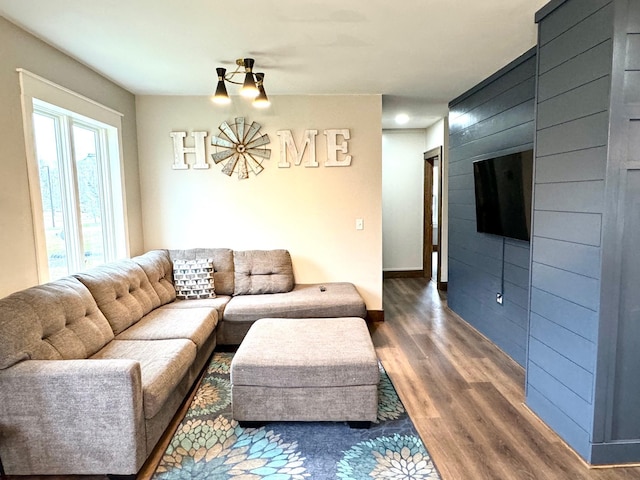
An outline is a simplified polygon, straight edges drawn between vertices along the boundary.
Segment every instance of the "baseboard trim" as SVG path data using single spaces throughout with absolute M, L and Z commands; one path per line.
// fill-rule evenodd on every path
M 599 443 L 591 445 L 591 456 L 589 464 L 591 468 L 603 468 L 607 467 L 612 468 L 630 466 L 637 466 L 640 458 L 640 442 L 637 440 L 621 441 L 607 443 Z
M 399 271 L 383 271 L 383 279 L 404 278 L 424 278 L 424 270 L 403 270 Z
M 446 292 L 448 288 L 448 283 L 446 282 L 439 282 L 438 285 L 438 290 Z
M 367 322 L 384 322 L 384 311 L 382 310 L 367 310 L 367 319 L 366 317 Z

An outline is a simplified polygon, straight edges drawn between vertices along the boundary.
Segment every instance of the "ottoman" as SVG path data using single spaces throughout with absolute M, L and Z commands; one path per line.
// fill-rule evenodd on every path
M 346 317 L 342 318 L 266 318 L 258 320 L 252 325 L 233 358 L 230 369 L 233 418 L 246 427 L 271 421 L 348 421 L 354 427 L 366 428 L 371 421 L 377 421 L 379 372 L 377 358 L 365 321 L 361 318 Z

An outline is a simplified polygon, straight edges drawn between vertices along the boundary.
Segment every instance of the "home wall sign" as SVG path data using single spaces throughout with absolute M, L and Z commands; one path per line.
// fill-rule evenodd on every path
M 271 142 L 267 134 L 260 135 L 261 125 L 254 121 L 248 126 L 243 117 L 237 117 L 234 123 L 223 122 L 219 127 L 220 135 L 211 135 L 209 145 L 214 151 L 210 151 L 211 157 L 215 164 L 223 163 L 222 173 L 230 176 L 236 171 L 239 179 L 247 179 L 250 171 L 257 175 L 264 170 L 263 161 L 271 157 L 271 150 L 265 147 Z M 320 166 L 316 154 L 316 138 L 319 130 L 304 130 L 300 147 L 296 143 L 291 130 L 278 130 L 280 154 L 279 168 L 289 168 L 293 165 L 315 168 Z M 210 164 L 207 160 L 207 146 L 206 139 L 209 134 L 205 131 L 193 131 L 190 135 L 193 139 L 193 147 L 184 146 L 187 132 L 183 131 L 170 132 L 173 142 L 174 157 L 172 168 L 176 170 L 198 169 L 210 169 Z M 326 142 L 326 157 L 322 165 L 328 167 L 345 167 L 351 165 L 352 156 L 348 154 L 348 141 L 350 137 L 350 130 L 344 129 L 328 129 L 323 131 Z M 193 155 L 196 161 L 191 164 L 187 162 L 187 154 Z
M 250 171 L 257 175 L 263 171 L 262 160 L 270 158 L 271 152 L 266 146 L 271 142 L 267 134 L 259 135 L 261 125 L 256 122 L 246 125 L 244 117 L 238 117 L 232 125 L 224 121 L 219 127 L 221 136 L 211 136 L 211 145 L 215 147 L 215 152 L 210 155 L 216 164 L 223 163 L 222 173 L 231 176 L 236 170 L 239 179 L 247 179 Z M 206 147 L 205 140 L 207 132 L 197 131 L 190 134 L 194 139 L 194 147 L 185 147 L 184 142 L 187 132 L 171 132 L 170 135 L 173 139 L 174 155 L 173 170 L 184 170 L 189 168 L 186 159 L 186 154 L 195 154 L 194 169 L 207 169 L 211 166 L 206 160 Z
M 296 145 L 290 130 L 280 130 L 276 132 L 280 139 L 280 161 L 277 167 L 284 168 L 289 168 L 291 165 L 288 160 L 289 156 L 295 158 L 295 166 L 300 165 L 306 148 L 309 147 L 308 159 L 303 166 L 308 167 L 319 167 L 316 157 L 316 148 L 315 138 L 318 134 L 318 130 L 305 130 L 301 149 L 298 149 Z M 348 129 L 330 129 L 323 132 L 326 137 L 327 149 L 327 157 L 324 165 L 328 167 L 339 167 L 350 166 L 352 158 L 348 153 L 348 146 L 347 142 L 350 138 L 350 133 Z M 344 155 L 343 159 L 338 159 L 338 151 Z M 342 137 L 343 141 L 339 142 L 337 137 Z

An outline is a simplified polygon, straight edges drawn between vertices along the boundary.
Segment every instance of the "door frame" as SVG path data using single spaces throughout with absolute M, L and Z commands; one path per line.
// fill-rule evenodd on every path
M 432 210 L 433 184 L 433 170 L 436 160 L 438 163 L 438 168 L 439 172 L 438 179 L 438 251 L 436 275 L 436 285 L 440 286 L 441 282 L 441 258 L 440 254 L 441 250 L 442 216 L 442 145 L 423 153 L 424 162 L 423 209 L 423 270 L 424 278 L 432 278 L 433 231 Z

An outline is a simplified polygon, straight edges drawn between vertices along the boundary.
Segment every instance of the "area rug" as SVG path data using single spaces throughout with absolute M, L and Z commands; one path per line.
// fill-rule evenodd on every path
M 229 372 L 233 353 L 215 353 L 201 384 L 182 422 L 179 426 L 156 471 L 153 478 L 166 480 L 185 479 L 283 480 L 388 479 L 426 480 L 441 479 L 439 474 L 405 410 L 389 378 L 380 364 L 380 375 L 378 419 L 369 429 L 352 429 L 344 422 L 273 422 L 259 428 L 241 428 L 231 417 L 231 398 Z

